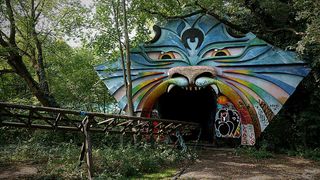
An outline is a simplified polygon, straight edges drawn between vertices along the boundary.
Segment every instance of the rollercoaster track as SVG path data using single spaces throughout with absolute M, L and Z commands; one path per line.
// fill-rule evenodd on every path
M 35 106 L 15 104 L 3 102 L 0 102 L 0 127 L 10 127 L 23 128 L 40 129 L 79 132 L 83 133 L 84 139 L 79 159 L 81 163 L 84 158 L 86 161 L 88 172 L 88 179 L 92 179 L 93 173 L 92 145 L 91 144 L 90 133 L 104 133 L 119 134 L 126 135 L 124 134 L 132 135 L 135 137 L 144 134 L 151 135 L 151 137 L 165 135 L 179 134 L 180 139 L 180 143 L 186 147 L 183 141 L 182 136 L 190 134 L 193 130 L 199 129 L 199 124 L 192 122 L 188 122 L 165 119 L 161 119 L 140 117 L 120 115 L 109 114 L 93 112 L 79 111 L 67 109 Z
M 199 127 L 198 123 L 172 120 L 140 117 L 121 115 L 109 114 L 93 112 L 79 111 L 67 109 L 35 106 L 15 104 L 3 102 L 0 102 L 0 126 L 8 126 L 24 128 L 43 129 L 50 129 L 72 131 L 80 131 L 83 125 L 83 120 L 88 119 L 90 126 L 89 131 L 94 132 L 122 133 L 137 134 L 156 133 L 167 134 L 178 130 L 183 133 L 187 133 Z M 153 124 L 157 121 L 156 125 Z

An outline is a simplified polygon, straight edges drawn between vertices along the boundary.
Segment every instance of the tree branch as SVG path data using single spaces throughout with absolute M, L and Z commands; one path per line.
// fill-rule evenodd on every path
M 18 2 L 23 11 L 24 16 L 28 17 L 29 19 L 29 16 L 28 11 L 23 3 L 24 0 L 18 0 Z M 16 13 L 17 13 L 17 12 L 16 11 Z
M 9 39 L 9 38 L 1 29 L 0 32 L 1 36 L 4 36 L 8 41 Z
M 41 10 L 36 16 L 35 19 L 36 22 L 40 16 L 42 12 Z
M 0 76 L 8 73 L 16 73 L 16 71 L 12 69 L 1 69 L 0 72 Z
M 291 32 L 296 35 L 301 36 L 305 35 L 305 32 L 299 32 L 292 28 L 288 28 L 284 27 L 285 28 L 270 29 L 268 29 L 265 31 L 275 33 L 281 31 L 287 31 Z
M 250 30 L 233 23 L 225 19 L 220 17 L 218 14 L 214 13 L 212 9 L 209 9 L 203 6 L 197 1 L 193 4 L 197 6 L 201 9 L 185 15 L 173 16 L 169 16 L 159 12 L 148 10 L 150 9 L 142 9 L 145 11 L 150 14 L 159 16 L 166 19 L 181 19 L 200 13 L 204 13 L 208 14 L 212 16 L 222 23 L 229 27 L 238 31 L 245 34 L 249 32 L 250 32 Z M 303 32 L 299 32 L 292 28 L 287 27 L 287 28 L 267 29 L 266 28 L 265 32 L 276 33 L 274 32 L 284 31 L 288 31 L 293 33 L 296 35 L 301 36 L 306 34 Z M 265 14 L 266 13 L 259 14 L 259 16 L 261 16 Z M 252 8 L 258 5 L 254 4 L 255 6 L 252 7 L 250 6 Z M 270 19 L 270 17 L 267 17 L 267 19 Z M 250 3 L 246 1 L 249 4 L 253 4 L 251 3 Z
M 181 19 L 192 16 L 193 15 L 195 15 L 201 13 L 205 13 L 205 11 L 203 10 L 198 10 L 191 13 L 185 15 L 173 16 L 169 16 L 159 12 L 152 11 L 148 9 L 142 9 L 145 11 L 150 14 L 155 15 L 161 16 L 162 18 L 169 19 Z
M 46 0 L 43 0 L 39 2 L 34 9 L 35 12 L 39 10 L 38 9 L 41 3 L 41 5 L 40 10 L 38 14 L 36 15 L 35 20 L 36 20 L 36 22 L 42 13 L 41 9 L 44 7 L 45 1 Z
M 42 38 L 42 41 L 39 40 L 42 44 L 48 37 L 53 30 L 54 29 L 51 29 L 47 32 L 42 34 L 45 36 Z M 57 19 L 57 21 L 54 26 L 54 27 L 58 26 L 59 22 L 66 16 L 68 15 L 68 12 L 67 12 L 63 14 L 61 18 L 60 17 L 58 21 Z
M 181 6 L 181 4 L 179 0 L 176 0 L 179 6 Z
M 41 7 L 42 9 L 45 3 L 45 0 L 40 0 L 39 3 L 35 6 L 35 10 L 36 12 L 39 7 L 41 3 Z
M 30 59 L 32 59 L 31 55 L 27 52 L 26 51 L 21 49 L 22 48 L 17 48 L 20 53 L 22 53 L 22 57 L 24 55 L 28 57 Z
M 1 46 L 6 47 L 10 46 L 9 45 L 2 37 L 1 35 L 0 37 L 0 42 Z M 1 33 L 2 35 L 2 31 L 0 31 Z
M 203 6 L 197 1 L 195 1 L 195 5 L 201 8 L 201 10 L 208 14 L 212 16 L 222 23 L 238 31 L 240 31 L 240 32 L 245 34 L 249 32 L 249 30 L 242 27 L 233 23 L 232 23 L 229 21 L 225 19 L 220 17 L 218 14 L 214 13 L 212 9 L 209 9 Z
M 121 38 L 121 34 L 119 26 L 119 11 L 120 1 L 117 1 L 117 2 L 116 6 L 113 0 L 112 2 L 112 5 L 114 17 L 115 25 L 117 32 L 117 40 L 119 44 L 120 54 L 121 60 L 121 64 L 123 73 L 123 77 L 124 83 L 126 89 L 128 88 L 128 84 L 127 79 L 126 70 L 124 57 L 123 46 L 126 46 L 123 44 L 122 46 Z
M 7 12 L 9 17 L 10 27 L 10 34 L 9 39 L 10 43 L 16 46 L 15 40 L 16 28 L 14 16 L 10 0 L 6 0 Z
M 20 30 L 21 29 L 16 28 L 16 29 L 18 33 L 22 38 L 24 40 L 28 43 L 29 43 L 27 38 L 25 36 Z
M 201 13 L 205 13 L 210 15 L 217 19 L 219 21 L 232 28 L 241 32 L 241 33 L 245 33 L 249 32 L 249 31 L 243 28 L 238 25 L 232 23 L 222 18 L 218 15 L 213 12 L 212 11 L 212 10 L 207 9 L 199 4 L 198 4 L 196 0 L 195 4 L 201 8 L 201 9 L 185 15 L 173 16 L 168 16 L 159 12 L 152 11 L 147 9 L 142 9 L 145 11 L 150 14 L 155 15 L 161 16 L 162 18 L 169 19 L 181 19 L 195 15 Z
M 262 9 L 258 0 L 253 1 L 251 0 L 245 0 L 244 5 L 254 14 L 262 20 L 262 21 L 260 22 L 264 24 L 264 27 L 266 27 L 266 23 L 270 24 L 271 23 L 277 22 L 277 19 L 274 19 L 272 16 L 265 12 L 263 8 Z

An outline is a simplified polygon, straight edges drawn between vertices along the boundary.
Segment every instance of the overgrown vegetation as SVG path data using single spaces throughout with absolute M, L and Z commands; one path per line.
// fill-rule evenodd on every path
M 99 64 L 106 60 L 112 61 L 119 56 L 119 50 L 114 23 L 111 1 L 95 0 L 89 7 L 75 0 L 56 0 L 52 1 L 36 0 L 0 0 L 0 21 L 1 25 L 0 52 L 0 101 L 38 105 L 55 105 L 82 110 L 115 112 L 112 105 L 114 101 L 105 90 L 95 74 L 92 65 Z M 133 47 L 149 39 L 152 25 L 156 23 L 163 23 L 167 17 L 183 15 L 199 10 L 214 14 L 237 31 L 247 32 L 251 31 L 261 38 L 280 48 L 295 51 L 307 62 L 312 69 L 311 73 L 298 87 L 281 111 L 266 129 L 257 145 L 264 147 L 261 152 L 251 148 L 240 150 L 261 157 L 269 157 L 268 151 L 275 152 L 285 152 L 291 155 L 298 155 L 319 160 L 320 134 L 320 113 L 319 109 L 320 97 L 320 20 L 319 16 L 320 0 L 214 0 L 159 0 L 155 1 L 145 0 L 129 1 L 128 22 L 131 40 Z M 78 154 L 80 137 L 72 135 L 55 135 L 41 131 L 32 132 L 24 130 L 16 130 L 1 128 L 0 133 L 1 161 L 28 158 L 36 158 L 49 164 L 44 172 L 57 176 L 67 172 L 78 177 L 76 161 Z M 130 147 L 120 148 L 115 146 L 117 138 L 111 137 L 94 137 L 107 147 L 98 146 L 93 153 L 96 157 L 100 156 L 113 162 L 113 156 L 120 156 L 122 150 L 130 154 L 134 154 L 130 151 L 137 151 L 138 162 L 132 159 L 122 159 L 128 161 L 133 161 L 134 165 L 118 171 L 125 174 L 130 169 L 130 173 L 151 172 L 155 169 L 145 167 L 154 165 L 138 153 L 145 153 L 152 159 L 152 151 L 158 159 L 153 161 L 176 162 L 170 155 L 180 157 L 178 152 L 160 148 L 152 149 L 149 154 L 145 147 Z M 110 166 L 102 160 L 97 167 L 102 176 L 121 177 L 115 169 L 114 174 L 104 174 L 104 166 Z M 60 163 L 66 166 L 57 166 L 58 172 L 50 172 L 50 166 L 54 167 Z M 68 41 L 74 38 L 78 41 L 76 46 Z M 41 96 L 35 96 L 34 89 L 39 90 Z M 38 100 L 44 97 L 51 97 L 46 100 Z M 13 21 L 15 26 L 9 26 Z M 121 27 L 124 22 L 120 21 Z
M 265 146 L 264 146 L 259 149 L 258 149 L 254 147 L 238 147 L 236 150 L 236 154 L 243 155 L 244 155 L 258 159 L 260 159 L 273 158 L 274 156 L 275 155 L 271 152 L 267 150 Z
M 81 178 L 86 179 L 86 166 L 84 162 L 79 167 L 79 159 L 82 136 L 81 134 L 68 134 L 56 132 L 40 131 L 34 131 L 9 129 L 0 128 L 1 137 L 6 141 L 1 141 L 0 150 L 0 165 L 4 166 L 18 162 L 30 162 L 39 168 L 39 172 L 35 178 L 55 178 L 68 179 Z M 163 145 L 158 145 L 152 146 L 148 144 L 141 144 L 136 146 L 130 145 L 129 140 L 126 141 L 126 145 L 122 146 L 116 141 L 117 137 L 109 137 L 105 138 L 101 136 L 95 136 L 93 139 L 93 156 L 95 177 L 98 179 L 119 179 L 131 177 L 138 178 L 147 173 L 153 173 L 179 166 L 185 161 L 192 160 L 195 156 L 191 152 L 187 153 L 181 153 L 181 151 L 174 148 Z
M 293 150 L 286 151 L 286 153 L 290 156 L 298 156 L 310 159 L 317 161 L 320 161 L 320 149 L 318 148 L 314 149 L 302 149 L 293 151 Z

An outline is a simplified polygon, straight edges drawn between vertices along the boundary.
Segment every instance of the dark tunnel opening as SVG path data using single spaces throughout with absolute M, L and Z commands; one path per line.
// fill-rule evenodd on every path
M 166 93 L 161 96 L 160 97 L 155 105 L 154 109 L 157 109 L 159 114 L 160 118 L 199 123 L 201 128 L 200 140 L 205 141 L 212 143 L 214 139 L 214 122 L 216 111 L 216 95 L 214 91 L 211 87 L 204 88 L 200 90 L 196 90 L 193 86 L 192 90 L 179 87 L 175 87 L 168 93 Z M 190 139 L 196 140 L 199 135 L 199 131 L 192 133 Z

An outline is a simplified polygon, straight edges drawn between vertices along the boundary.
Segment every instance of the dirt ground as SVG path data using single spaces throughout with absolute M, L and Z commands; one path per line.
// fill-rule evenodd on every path
M 233 151 L 223 151 L 203 150 L 199 155 L 198 160 L 194 163 L 185 169 L 179 177 L 179 179 L 260 179 L 258 180 L 265 179 L 320 179 L 320 164 L 316 162 L 302 158 L 298 157 L 290 157 L 283 155 L 277 155 L 273 158 L 265 159 L 260 159 L 250 158 L 246 156 L 239 156 Z
M 0 179 L 31 179 L 38 174 L 38 166 L 30 163 L 22 162 L 15 162 L 17 163 L 0 164 Z
M 250 158 L 244 155 L 239 156 L 232 150 L 222 150 L 224 149 L 214 150 L 210 149 L 201 151 L 197 160 L 192 164 L 190 164 L 181 169 L 180 176 L 173 178 L 182 179 L 260 179 L 320 179 L 320 166 L 319 162 L 316 162 L 302 158 L 296 157 L 290 157 L 283 155 L 277 155 L 273 158 L 265 159 L 260 159 Z M 32 179 L 37 176 L 39 165 L 22 162 L 18 163 L 2 164 L 0 166 L 0 179 Z

